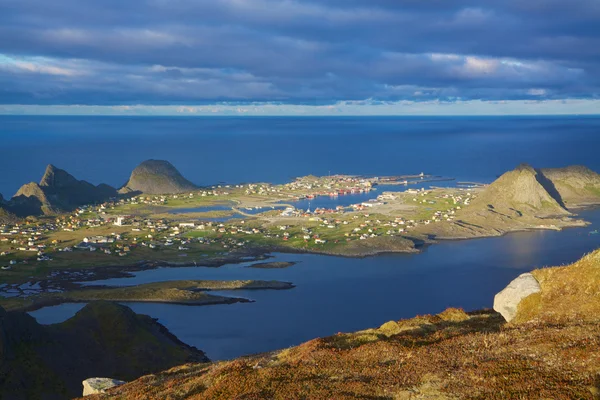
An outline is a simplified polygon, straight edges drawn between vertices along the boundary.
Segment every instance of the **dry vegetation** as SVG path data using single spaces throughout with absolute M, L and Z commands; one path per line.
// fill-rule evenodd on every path
M 516 321 L 525 321 L 537 319 L 549 322 L 563 323 L 567 321 L 597 321 L 600 317 L 600 249 L 567 266 L 541 269 L 531 272 L 540 284 L 542 291 L 527 298 L 519 305 Z
M 420 316 L 409 320 L 388 322 L 379 328 L 313 340 L 294 348 L 212 364 L 185 365 L 154 375 L 146 376 L 98 398 L 127 399 L 376 399 L 593 399 L 600 398 L 600 250 L 569 266 L 533 271 L 542 286 L 542 294 L 529 296 L 519 309 L 518 322 L 507 324 L 499 314 L 489 311 L 467 313 L 453 308 L 435 316 Z

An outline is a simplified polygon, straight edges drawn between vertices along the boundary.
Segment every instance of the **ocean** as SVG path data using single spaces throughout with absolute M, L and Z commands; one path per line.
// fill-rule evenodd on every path
M 469 181 L 489 182 L 524 161 L 540 168 L 581 164 L 600 172 L 600 117 L 338 118 L 290 118 L 36 117 L 13 116 L 0 118 L 0 192 L 10 198 L 22 183 L 39 180 L 49 162 L 93 183 L 124 184 L 135 165 L 148 158 L 169 160 L 189 179 L 198 184 L 257 182 L 284 182 L 302 175 L 357 174 L 381 176 L 425 173 Z M 387 321 L 441 311 L 450 306 L 473 310 L 492 306 L 494 295 L 518 275 L 535 268 L 572 262 L 600 246 L 600 236 L 589 233 L 600 226 L 600 209 L 583 211 L 582 215 L 592 226 L 561 231 L 519 232 L 496 238 L 441 242 L 425 249 L 422 254 L 410 255 L 401 254 L 352 259 L 308 254 L 274 254 L 274 260 L 299 262 L 288 269 L 276 270 L 248 268 L 243 263 L 216 268 L 203 267 L 160 269 L 139 272 L 133 277 L 94 283 L 125 285 L 174 279 L 272 279 L 294 282 L 295 289 L 280 291 L 241 291 L 226 294 L 251 298 L 255 303 L 195 307 L 165 304 L 128 304 L 134 311 L 154 316 L 180 339 L 203 350 L 213 359 L 225 359 L 292 346 L 315 337 L 379 326 Z M 72 316 L 82 304 L 64 304 L 30 313 L 42 323 L 58 323 Z M 298 206 L 317 207 L 315 202 Z M 328 202 L 344 200 L 323 198 Z
M 52 116 L 0 116 L 0 193 L 9 199 L 23 183 L 40 180 L 46 165 L 50 163 L 94 184 L 107 183 L 116 187 L 123 185 L 136 165 L 147 159 L 164 159 L 174 164 L 185 177 L 197 184 L 237 183 L 263 181 L 281 183 L 302 175 L 352 174 L 380 176 L 421 173 L 446 176 L 462 180 L 489 182 L 504 172 L 524 162 L 540 168 L 582 164 L 600 172 L 600 158 L 596 155 L 600 144 L 600 117 L 233 117 L 74 117 Z

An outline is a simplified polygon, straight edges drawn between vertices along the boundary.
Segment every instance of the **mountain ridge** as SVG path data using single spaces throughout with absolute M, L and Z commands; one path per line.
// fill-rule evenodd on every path
M 57 213 L 71 211 L 80 206 L 105 201 L 117 195 L 117 190 L 104 183 L 96 186 L 86 181 L 77 179 L 66 171 L 49 164 L 46 169 L 39 183 L 31 182 L 23 185 L 6 205 L 7 210 L 19 216 L 38 215 L 49 215 Z

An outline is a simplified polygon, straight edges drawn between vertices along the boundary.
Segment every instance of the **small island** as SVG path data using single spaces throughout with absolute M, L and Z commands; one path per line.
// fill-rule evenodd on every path
M 265 262 L 261 263 L 256 263 L 249 266 L 248 268 L 269 269 L 281 269 L 290 267 L 297 264 L 295 263 L 297 262 Z
M 141 302 L 164 303 L 195 306 L 221 304 L 230 304 L 240 302 L 251 302 L 244 298 L 215 295 L 206 292 L 218 290 L 279 290 L 290 289 L 294 287 L 291 283 L 275 281 L 258 281 L 246 280 L 224 281 L 187 281 L 169 281 L 122 287 L 99 287 L 91 286 L 62 293 L 43 293 L 34 296 L 10 298 L 3 301 L 3 307 L 8 311 L 33 311 L 47 306 L 65 303 L 85 303 L 102 300 L 117 302 Z

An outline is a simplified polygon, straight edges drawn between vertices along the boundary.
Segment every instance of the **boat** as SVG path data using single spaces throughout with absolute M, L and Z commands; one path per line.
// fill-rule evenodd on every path
M 588 232 L 592 235 L 598 234 L 599 233 L 598 230 L 596 230 Z

